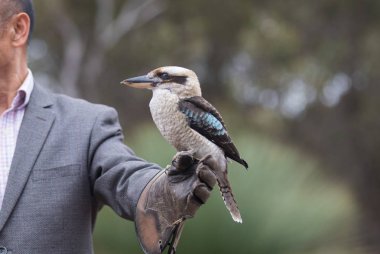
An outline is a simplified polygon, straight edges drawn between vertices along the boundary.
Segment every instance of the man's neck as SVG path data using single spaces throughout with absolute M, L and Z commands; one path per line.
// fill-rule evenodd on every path
M 18 88 L 19 89 L 26 77 L 28 72 L 27 65 L 7 68 L 1 68 L 0 73 L 0 116 L 11 106 L 13 100 L 17 93 Z

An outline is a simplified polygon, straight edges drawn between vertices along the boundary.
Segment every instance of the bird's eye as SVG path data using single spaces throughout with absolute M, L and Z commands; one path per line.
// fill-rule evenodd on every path
M 163 72 L 159 74 L 159 77 L 163 80 L 169 80 L 170 79 L 170 75 L 168 73 L 164 72 Z

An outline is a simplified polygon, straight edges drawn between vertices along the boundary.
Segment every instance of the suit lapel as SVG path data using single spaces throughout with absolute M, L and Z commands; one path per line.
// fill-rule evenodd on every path
M 25 112 L 18 136 L 16 147 L 9 175 L 4 198 L 0 214 L 0 231 L 1 231 L 14 208 L 21 194 L 30 175 L 31 171 L 40 152 L 47 137 L 55 118 L 50 106 L 52 105 L 48 94 L 43 90 L 37 86 L 35 86 L 28 105 Z

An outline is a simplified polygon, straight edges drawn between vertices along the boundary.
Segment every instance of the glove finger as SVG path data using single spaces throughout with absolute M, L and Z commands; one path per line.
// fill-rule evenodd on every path
M 200 164 L 202 165 L 198 167 L 198 177 L 200 181 L 204 183 L 208 186 L 211 191 L 215 185 L 217 180 L 216 177 L 216 176 L 207 165 L 204 165 Z
M 203 204 L 206 202 L 209 197 L 211 192 L 210 191 L 208 187 L 204 184 L 200 183 L 202 184 L 200 184 L 194 188 L 193 193 L 194 197 L 197 198 L 200 203 Z
M 214 157 L 210 155 L 205 156 L 202 160 L 201 158 L 201 163 L 207 166 L 208 166 L 211 171 L 215 171 L 218 167 L 218 164 Z
M 172 165 L 178 170 L 180 171 L 185 170 L 190 167 L 194 163 L 194 159 L 191 152 L 185 151 L 181 151 L 183 152 L 177 152 L 172 161 Z

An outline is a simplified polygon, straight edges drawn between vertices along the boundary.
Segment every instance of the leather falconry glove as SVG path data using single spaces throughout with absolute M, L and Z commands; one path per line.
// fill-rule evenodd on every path
M 185 220 L 193 217 L 200 206 L 206 202 L 216 182 L 216 177 L 212 170 L 217 166 L 216 162 L 211 156 L 207 156 L 203 159 L 199 161 L 195 160 L 190 152 L 180 152 L 175 155 L 171 165 L 156 175 L 148 184 L 143 191 L 137 205 L 135 224 L 138 238 L 143 251 L 147 254 L 156 254 L 163 253 L 166 247 L 169 247 L 168 253 L 175 253 L 175 248 L 178 243 L 181 231 Z

